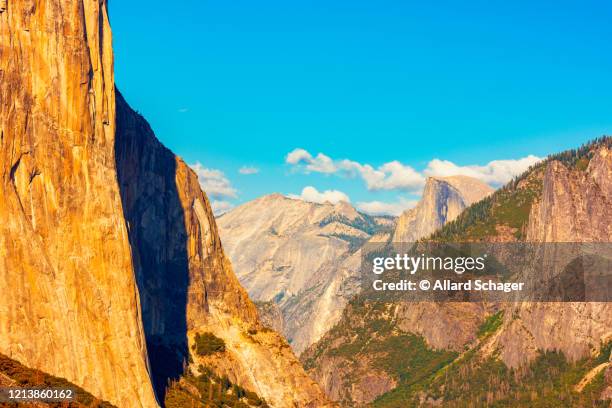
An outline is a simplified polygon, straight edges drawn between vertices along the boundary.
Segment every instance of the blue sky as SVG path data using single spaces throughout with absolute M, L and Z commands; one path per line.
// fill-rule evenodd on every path
M 338 190 L 323 197 L 307 190 L 307 199 L 350 197 L 352 203 L 370 211 L 396 212 L 415 203 L 425 175 L 458 173 L 471 174 L 495 186 L 529 163 L 529 155 L 540 157 L 578 145 L 599 135 L 612 133 L 612 24 L 612 3 L 601 1 L 505 1 L 444 1 L 432 2 L 339 0 L 335 1 L 194 1 L 170 2 L 133 0 L 128 2 L 111 1 L 110 8 L 114 36 L 116 83 L 132 106 L 148 119 L 160 140 L 191 164 L 195 164 L 209 193 L 218 206 L 236 205 L 268 193 L 299 194 L 309 185 L 319 192 Z M 292 164 L 285 161 L 296 148 L 305 149 L 311 157 L 298 150 Z M 259 169 L 257 174 L 240 174 L 243 166 Z

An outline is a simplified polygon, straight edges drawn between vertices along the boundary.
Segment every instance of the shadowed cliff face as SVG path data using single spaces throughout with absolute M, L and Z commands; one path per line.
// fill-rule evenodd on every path
M 163 402 L 168 381 L 178 379 L 183 372 L 183 364 L 188 355 L 187 332 L 187 293 L 189 282 L 189 264 L 187 252 L 187 234 L 185 228 L 185 218 L 176 183 L 176 157 L 156 140 L 151 129 L 145 121 L 131 110 L 121 95 L 117 91 L 117 128 L 115 148 L 118 180 L 133 258 L 134 269 L 141 299 L 142 316 L 153 382 L 159 400 Z
M 203 358 L 192 355 L 191 371 L 196 373 L 200 364 L 210 367 L 220 376 L 227 375 L 232 382 L 254 391 L 265 398 L 271 405 L 279 407 L 308 406 L 317 407 L 325 405 L 325 397 L 317 386 L 306 374 L 284 340 L 277 334 L 262 328 L 254 305 L 238 282 L 224 253 L 209 201 L 201 189 L 196 175 L 187 165 L 159 142 L 145 119 L 131 109 L 117 92 L 117 133 L 115 146 L 118 177 L 142 307 L 142 318 L 147 344 L 152 376 L 159 399 L 163 399 L 168 380 L 176 379 L 182 374 L 195 333 L 210 332 L 224 341 L 226 350 L 218 356 Z
M 196 175 L 186 164 L 158 141 L 145 119 L 130 108 L 121 95 L 117 92 L 117 130 L 116 147 L 117 171 L 132 248 L 142 303 L 144 326 L 149 336 L 163 337 L 165 343 L 181 344 L 185 342 L 185 330 L 192 328 L 209 317 L 210 302 L 222 304 L 226 310 L 249 323 L 258 324 L 256 308 L 251 302 L 233 274 L 224 255 L 209 201 L 201 189 Z

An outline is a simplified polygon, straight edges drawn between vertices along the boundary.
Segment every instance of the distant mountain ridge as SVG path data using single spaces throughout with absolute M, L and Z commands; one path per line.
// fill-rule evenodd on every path
M 404 212 L 397 221 L 393 218 L 371 216 L 358 211 L 346 202 L 316 204 L 275 194 L 265 196 L 243 205 L 218 218 L 218 222 L 223 243 L 241 282 L 256 301 L 277 303 L 283 317 L 283 331 L 298 353 L 316 341 L 336 323 L 349 298 L 359 291 L 358 277 L 361 260 L 361 249 L 367 242 L 379 242 L 416 240 L 431 233 L 455 217 L 470 204 L 489 195 L 494 189 L 479 181 L 466 176 L 431 178 L 427 180 L 423 196 L 415 208 Z M 259 311 L 268 317 L 272 309 L 268 306 Z
M 479 180 L 466 176 L 452 176 L 448 177 L 429 177 L 426 182 L 421 199 L 415 207 L 406 211 L 399 217 L 393 237 L 393 242 L 414 242 L 431 234 L 449 222 L 454 220 L 467 207 L 493 193 L 494 189 Z
M 372 216 L 359 212 L 347 202 L 329 203 L 313 203 L 276 194 L 272 194 L 241 205 L 217 219 L 223 244 L 233 264 L 238 277 L 249 293 L 256 301 L 276 303 L 282 312 L 284 332 L 297 353 L 321 336 L 338 317 L 346 301 L 356 290 L 350 278 L 354 276 L 359 264 L 358 248 L 370 239 L 388 239 L 394 226 L 394 218 Z
M 496 304 L 474 303 L 405 303 L 379 304 L 357 296 L 351 300 L 338 324 L 300 356 L 303 362 L 331 398 L 346 406 L 371 404 L 376 407 L 419 406 L 574 406 L 578 407 L 609 406 L 604 400 L 612 398 L 612 369 L 610 365 L 612 341 L 612 307 L 610 303 L 518 303 Z M 452 221 L 425 239 L 442 242 L 612 242 L 612 137 L 603 137 L 576 149 L 552 155 L 489 196 L 473 204 Z

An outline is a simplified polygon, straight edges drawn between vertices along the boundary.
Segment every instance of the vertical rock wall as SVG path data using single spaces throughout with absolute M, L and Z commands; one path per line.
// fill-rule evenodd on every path
M 493 190 L 490 186 L 476 179 L 465 176 L 454 176 L 450 177 L 428 177 L 422 197 L 416 207 L 405 211 L 398 219 L 393 239 L 394 242 L 414 242 L 431 234 L 449 222 L 453 220 L 467 207 L 491 194 Z
M 13 0 L 0 17 L 0 352 L 28 365 L 65 378 L 120 406 L 157 406 L 147 371 L 146 351 L 139 313 L 139 299 L 133 273 L 131 255 L 116 177 L 114 153 L 115 109 L 112 44 L 105 1 Z
M 143 317 L 153 375 L 160 399 L 167 381 L 180 375 L 195 333 L 211 332 L 225 341 L 226 351 L 221 355 L 200 360 L 196 355 L 191 368 L 195 370 L 201 364 L 212 368 L 220 375 L 227 375 L 233 382 L 255 391 L 275 407 L 320 407 L 326 405 L 326 398 L 315 383 L 308 377 L 285 341 L 277 334 L 262 327 L 257 316 L 257 310 L 239 283 L 223 250 L 209 201 L 201 189 L 196 174 L 181 160 L 159 142 L 145 119 L 133 111 L 118 93 L 117 102 L 117 135 L 116 154 L 121 193 L 133 251 L 135 268 L 142 301 Z
M 547 165 L 544 175 L 542 196 L 534 203 L 530 213 L 527 240 L 535 242 L 610 242 L 612 235 L 612 159 L 612 152 L 606 147 L 600 147 L 594 152 L 586 170 L 571 169 L 556 160 Z M 560 350 L 573 361 L 599 351 L 600 345 L 612 339 L 612 304 L 603 302 L 573 303 L 525 303 L 506 305 L 506 322 L 498 337 L 492 340 L 499 345 L 501 359 L 509 366 L 518 366 L 535 358 L 538 350 Z
M 130 109 L 120 95 L 115 99 L 111 35 L 105 1 L 13 0 L 0 15 L 0 339 L 0 352 L 26 365 L 65 378 L 120 407 L 157 407 L 151 376 L 162 391 L 168 379 L 180 376 L 194 332 L 210 331 L 227 342 L 227 353 L 219 360 L 204 363 L 265 397 L 273 406 L 324 406 L 326 399 L 316 384 L 307 376 L 290 349 L 278 334 L 261 329 L 255 307 L 239 284 L 222 249 L 211 207 L 194 174 L 185 163 L 157 141 L 145 120 Z

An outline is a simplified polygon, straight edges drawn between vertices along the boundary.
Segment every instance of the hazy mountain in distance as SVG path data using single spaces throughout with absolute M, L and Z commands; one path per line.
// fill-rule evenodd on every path
M 316 341 L 336 323 L 348 299 L 359 290 L 357 280 L 361 258 L 360 248 L 367 242 L 386 242 L 391 239 L 414 240 L 429 234 L 457 216 L 468 205 L 490 194 L 494 190 L 478 180 L 463 176 L 442 178 L 428 178 L 422 198 L 414 209 L 405 211 L 396 224 L 391 217 L 373 217 L 359 212 L 347 202 L 316 204 L 275 194 L 266 196 L 245 204 L 219 217 L 218 222 L 224 246 L 235 267 L 237 275 L 251 296 L 257 301 L 277 303 L 283 317 L 284 332 L 297 353 Z M 268 307 L 260 311 L 265 314 L 272 310 Z
M 428 177 L 421 200 L 414 208 L 407 210 L 399 217 L 393 237 L 393 242 L 413 242 L 429 235 L 447 223 L 453 220 L 467 207 L 491 194 L 495 190 L 488 185 L 474 178 L 466 176 L 452 176 L 448 177 Z
M 357 289 L 353 279 L 360 264 L 359 248 L 366 242 L 372 240 L 388 240 L 395 224 L 392 217 L 374 217 L 359 212 L 347 202 L 317 204 L 276 194 L 272 194 L 241 205 L 217 219 L 224 247 L 233 264 L 239 279 L 254 300 L 262 302 L 275 302 L 282 312 L 284 332 L 297 353 L 318 339 L 336 322 L 347 300 Z

